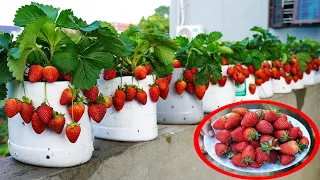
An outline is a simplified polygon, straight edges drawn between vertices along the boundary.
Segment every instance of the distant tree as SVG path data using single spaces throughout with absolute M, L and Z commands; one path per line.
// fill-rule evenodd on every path
M 152 15 L 146 18 L 144 17 L 142 17 L 137 27 L 146 32 L 151 33 L 157 31 L 168 33 L 169 31 L 169 7 L 167 6 L 161 6 L 155 9 L 155 14 Z M 136 25 L 130 25 L 131 27 Z

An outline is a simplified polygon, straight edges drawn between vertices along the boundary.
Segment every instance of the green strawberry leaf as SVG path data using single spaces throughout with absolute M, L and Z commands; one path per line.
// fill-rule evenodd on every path
M 233 54 L 234 53 L 232 49 L 228 47 L 224 46 L 219 46 L 218 49 L 217 53 L 218 51 L 218 53 L 227 54 Z
M 31 23 L 42 18 L 46 17 L 46 14 L 41 9 L 34 5 L 27 5 L 19 8 L 16 12 L 15 17 L 13 21 L 15 26 L 25 27 L 26 25 Z
M 4 100 L 5 99 L 7 95 L 7 91 L 6 84 L 2 83 L 4 84 L 0 84 L 0 100 Z
M 209 73 L 207 68 L 203 68 L 202 70 L 201 68 L 201 71 L 195 74 L 194 78 L 195 82 L 194 80 L 195 85 L 202 85 L 206 84 L 209 80 L 210 76 L 210 73 Z
M 180 44 L 181 47 L 187 46 L 189 44 L 189 40 L 185 37 L 181 36 L 179 36 L 175 38 L 174 41 Z
M 172 63 L 168 65 L 166 65 L 156 60 L 152 59 L 151 60 L 152 64 L 155 69 L 156 73 L 161 76 L 162 74 L 162 76 L 165 75 L 171 74 L 173 70 L 173 65 Z
M 175 49 L 172 49 L 172 48 L 165 45 L 156 45 L 158 46 L 154 46 L 154 55 L 166 65 L 172 64 L 173 61 L 175 57 Z
M 45 5 L 33 2 L 32 1 L 31 5 L 34 5 L 43 11 L 50 20 L 51 22 L 55 22 L 58 15 L 58 13 L 60 9 L 58 8 L 54 8 L 53 6 L 49 5 Z
M 61 51 L 56 51 L 52 59 L 52 60 L 51 64 L 57 68 L 58 68 L 58 70 L 64 74 L 73 71 L 79 64 L 79 62 L 77 58 L 75 58 L 79 53 L 79 51 L 77 47 L 74 43 L 70 43 L 65 46 L 67 47 L 63 47 L 59 50 Z
M 28 50 L 24 50 L 20 56 L 20 58 L 18 59 L 14 59 L 10 56 L 8 57 L 8 61 L 7 66 L 9 67 L 9 71 L 12 72 L 13 77 L 17 80 L 22 81 L 24 80 L 24 71 L 25 73 L 27 59 L 29 55 L 33 50 L 34 49 L 26 49 Z
M 208 35 L 208 39 L 209 38 L 211 42 L 214 42 L 218 40 L 223 36 L 221 32 L 215 31 L 216 32 L 212 32 Z
M 0 54 L 0 84 L 5 83 L 7 83 L 9 80 L 10 74 L 9 69 L 7 65 L 7 56 Z
M 100 23 L 101 28 L 106 29 L 108 29 L 111 33 L 112 34 L 115 36 L 118 36 L 118 32 L 117 31 L 113 25 L 107 22 L 103 22 L 105 21 L 101 22 Z

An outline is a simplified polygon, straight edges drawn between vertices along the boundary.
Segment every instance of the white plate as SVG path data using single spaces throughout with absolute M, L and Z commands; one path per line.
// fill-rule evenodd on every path
M 234 166 L 229 158 L 221 158 L 216 155 L 215 150 L 215 144 L 220 142 L 215 138 L 204 135 L 204 144 L 205 148 L 210 156 L 217 162 L 220 164 L 232 169 L 244 172 L 259 173 L 273 172 L 276 171 L 284 169 L 294 165 L 301 161 L 307 154 L 308 153 L 310 148 L 310 143 L 308 147 L 308 148 L 304 150 L 301 154 L 296 154 L 296 159 L 292 162 L 289 164 L 285 166 L 277 162 L 276 164 L 267 163 L 263 164 L 260 168 L 255 168 L 247 167 L 245 168 Z M 311 144 L 310 135 L 305 127 L 297 120 L 287 115 L 288 119 L 292 124 L 292 125 L 296 127 L 296 126 L 300 127 L 301 131 L 303 132 L 303 136 L 307 137 Z M 219 132 L 221 130 L 218 130 L 214 129 L 215 133 Z M 249 110 L 252 111 L 256 111 L 254 110 Z M 228 113 L 227 116 L 229 115 Z

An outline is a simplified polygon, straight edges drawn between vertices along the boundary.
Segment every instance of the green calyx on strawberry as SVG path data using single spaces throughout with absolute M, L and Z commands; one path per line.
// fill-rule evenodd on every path
M 280 150 L 280 147 L 278 146 L 275 147 L 274 144 L 277 143 L 277 139 L 273 140 L 271 138 L 267 141 L 269 142 L 263 141 L 261 145 L 261 150 L 265 151 L 269 156 L 271 150 Z

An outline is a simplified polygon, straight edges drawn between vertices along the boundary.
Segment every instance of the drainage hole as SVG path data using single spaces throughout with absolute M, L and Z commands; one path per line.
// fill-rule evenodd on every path
M 194 106 L 191 107 L 194 108 Z
M 25 122 L 22 122 L 22 125 L 25 126 Z
M 50 159 L 50 156 L 48 155 L 47 154 L 46 159 Z
M 171 107 L 174 108 L 174 106 Z
M 186 120 L 186 118 L 183 119 Z

